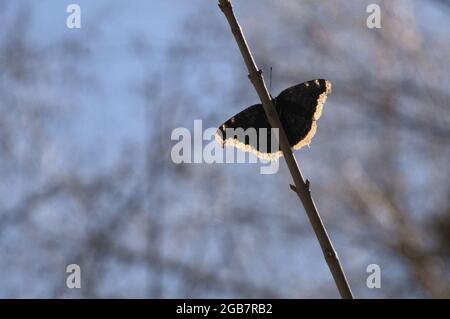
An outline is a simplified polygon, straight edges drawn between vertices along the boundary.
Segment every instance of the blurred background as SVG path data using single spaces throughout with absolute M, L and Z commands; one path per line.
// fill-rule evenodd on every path
M 227 23 L 215 1 L 80 0 L 82 29 L 66 28 L 67 6 L 73 2 L 56 0 L 28 1 L 0 0 L 0 226 L 0 298 L 94 298 L 113 297 L 136 298 L 246 298 L 269 297 L 292 298 L 339 298 L 337 291 L 317 241 L 297 196 L 289 188 L 291 178 L 283 159 L 276 175 L 259 175 L 260 164 L 174 164 L 170 159 L 172 129 L 184 126 L 193 132 L 194 119 L 203 119 L 203 128 L 215 127 L 244 108 L 259 102 Z M 446 1 L 258 0 L 234 1 L 234 8 L 258 64 L 268 78 L 268 68 L 273 67 L 272 95 L 294 84 L 317 78 L 331 79 L 333 86 L 311 147 L 295 152 L 304 174 L 310 181 L 313 196 L 357 298 L 450 298 L 450 92 L 450 3 Z M 81 289 L 66 288 L 66 266 L 73 263 L 81 265 Z M 367 29 L 367 6 L 372 3 L 380 4 L 382 29 Z M 381 289 L 369 289 L 366 285 L 368 264 L 381 266 Z

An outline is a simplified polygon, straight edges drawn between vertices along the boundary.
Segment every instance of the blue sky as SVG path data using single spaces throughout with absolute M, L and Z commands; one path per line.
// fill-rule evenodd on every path
M 73 40 L 86 45 L 90 52 L 89 57 L 76 67 L 88 78 L 96 78 L 95 87 L 82 88 L 85 83 L 77 83 L 69 87 L 61 85 L 58 89 L 62 99 L 70 99 L 70 112 L 76 115 L 56 128 L 61 139 L 59 149 L 65 149 L 65 156 L 73 159 L 82 154 L 90 154 L 94 152 L 102 155 L 103 160 L 114 160 L 116 151 L 120 150 L 121 141 L 132 141 L 144 138 L 143 110 L 146 106 L 136 93 L 136 87 L 146 72 L 158 67 L 162 61 L 166 47 L 179 28 L 183 18 L 190 10 L 184 1 L 177 1 L 175 7 L 171 1 L 118 1 L 104 0 L 88 1 L 84 0 L 78 1 L 43 0 L 39 1 L 21 0 L 10 4 L 8 13 L 11 18 L 18 8 L 31 12 L 30 36 L 38 48 L 50 47 L 64 39 L 68 41 Z M 66 7 L 72 3 L 80 4 L 82 29 L 71 29 L 66 28 Z M 130 46 L 136 39 L 149 48 L 151 53 L 144 65 L 141 59 L 131 52 Z M 61 57 L 61 61 L 70 65 L 70 58 Z M 66 141 L 77 144 L 72 145 Z

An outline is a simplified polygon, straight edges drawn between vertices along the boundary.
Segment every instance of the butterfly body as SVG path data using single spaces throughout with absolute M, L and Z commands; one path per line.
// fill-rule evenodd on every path
M 272 99 L 274 105 L 284 129 L 291 147 L 296 150 L 306 145 L 309 145 L 316 131 L 317 127 L 316 121 L 320 118 L 323 106 L 329 93 L 331 93 L 331 82 L 327 80 L 319 79 L 306 82 L 289 88 L 281 92 L 276 98 Z M 271 132 L 271 127 L 261 104 L 257 104 L 249 107 L 231 118 L 221 125 L 217 131 L 216 136 L 216 140 L 224 146 L 233 146 L 247 152 L 251 152 L 261 158 L 271 160 L 282 156 L 281 148 L 272 149 L 271 146 L 272 137 Z M 232 129 L 241 129 L 245 131 L 250 128 L 255 128 L 258 134 L 266 134 L 263 144 L 261 143 L 259 135 L 257 140 L 253 141 L 247 136 L 242 136 L 234 133 Z

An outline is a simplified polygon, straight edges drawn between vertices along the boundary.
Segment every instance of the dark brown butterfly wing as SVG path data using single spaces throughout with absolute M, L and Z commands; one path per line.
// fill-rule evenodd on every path
M 320 118 L 324 104 L 329 93 L 331 93 L 331 81 L 320 79 L 306 82 L 289 88 L 281 92 L 275 100 L 280 119 L 289 141 L 291 147 L 295 149 L 299 149 L 305 145 L 309 145 L 316 131 L 317 127 L 316 121 Z
M 265 159 L 272 159 L 281 155 L 278 148 L 271 152 L 271 128 L 261 104 L 256 104 L 249 107 L 228 120 L 219 127 L 216 133 L 216 141 L 225 146 L 233 146 L 244 151 L 253 153 L 259 157 Z M 251 138 L 249 129 L 254 129 L 255 134 L 253 139 Z M 264 133 L 266 134 L 264 137 L 259 135 Z

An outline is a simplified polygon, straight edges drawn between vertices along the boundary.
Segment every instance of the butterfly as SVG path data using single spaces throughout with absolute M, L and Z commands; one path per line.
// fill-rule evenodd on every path
M 311 141 L 315 134 L 317 129 L 317 121 L 321 116 L 323 107 L 328 95 L 332 90 L 332 86 L 330 80 L 318 79 L 305 82 L 291 87 L 281 92 L 276 98 L 272 98 L 272 100 L 288 139 L 290 145 L 295 151 L 306 145 L 310 145 Z M 281 150 L 278 146 L 272 151 L 271 144 L 272 139 L 271 128 L 261 104 L 255 104 L 242 111 L 225 122 L 219 127 L 215 135 L 215 140 L 224 147 L 227 146 L 232 146 L 247 152 L 253 153 L 258 157 L 265 160 L 275 160 L 283 155 Z M 250 128 L 255 128 L 258 135 L 256 140 L 251 138 L 247 135 L 237 134 L 237 129 L 246 130 Z M 259 134 L 266 134 L 263 138 L 266 145 L 262 145 Z

